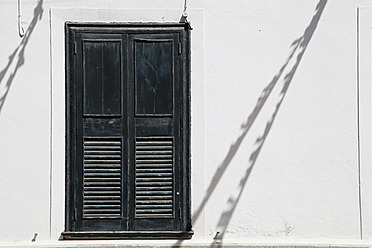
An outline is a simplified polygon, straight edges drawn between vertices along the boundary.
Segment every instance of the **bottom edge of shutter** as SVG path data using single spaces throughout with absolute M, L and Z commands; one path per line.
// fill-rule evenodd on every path
M 75 232 L 71 231 L 62 232 L 59 240 L 93 240 L 91 239 L 100 240 L 104 239 L 108 240 L 113 239 L 111 240 L 124 239 L 190 239 L 194 233 L 191 229 L 191 231 L 91 231 L 87 232 L 87 231 Z

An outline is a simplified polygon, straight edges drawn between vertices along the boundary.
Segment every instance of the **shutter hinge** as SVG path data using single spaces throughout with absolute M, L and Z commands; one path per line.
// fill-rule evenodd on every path
M 74 45 L 74 54 L 78 53 L 77 52 L 77 44 L 75 40 Z
M 180 41 L 178 44 L 178 54 L 180 55 L 182 51 L 182 44 Z

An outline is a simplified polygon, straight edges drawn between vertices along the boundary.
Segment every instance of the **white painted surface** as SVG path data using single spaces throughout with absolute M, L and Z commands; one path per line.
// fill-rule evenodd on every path
M 358 35 L 359 40 L 358 45 L 358 52 L 359 92 L 359 111 L 360 133 L 360 147 L 361 191 L 361 201 L 363 221 L 363 236 L 368 239 L 372 239 L 372 202 L 370 196 L 372 192 L 371 185 L 372 185 L 371 150 L 371 127 L 372 121 L 371 108 L 367 107 L 372 105 L 371 98 L 371 72 L 372 64 L 371 53 L 372 39 L 371 41 L 372 23 L 372 7 L 360 7 L 358 11 L 359 24 Z
M 306 242 L 313 244 L 338 240 L 339 244 L 360 240 L 362 230 L 364 243 L 372 239 L 372 212 L 371 121 L 371 38 L 372 16 L 370 0 L 339 0 L 335 1 L 303 0 L 272 0 L 202 1 L 188 0 L 189 18 L 194 29 L 192 33 L 192 206 L 194 238 L 184 244 L 212 244 L 217 231 L 222 241 L 243 244 L 255 242 Z M 28 32 L 23 40 L 18 37 L 16 1 L 0 0 L 0 206 L 0 241 L 4 244 L 27 244 L 38 232 L 37 244 L 56 244 L 64 223 L 64 41 L 63 26 L 65 21 L 176 22 L 181 18 L 183 1 L 166 0 L 144 1 L 124 1 L 114 0 L 98 1 L 22 0 L 22 24 Z M 152 241 L 121 241 L 120 244 L 157 244 Z M 361 182 L 359 179 L 358 132 L 360 132 L 360 156 Z M 359 98 L 360 130 L 358 126 L 358 72 L 360 73 Z M 360 34 L 357 33 L 357 10 L 360 6 L 359 18 Z M 362 205 L 359 204 L 359 182 L 362 188 Z M 114 244 L 115 242 L 90 242 L 89 244 Z M 357 52 L 357 36 L 361 47 Z M 358 53 L 360 69 L 356 68 Z M 362 224 L 360 220 L 360 207 L 362 211 Z

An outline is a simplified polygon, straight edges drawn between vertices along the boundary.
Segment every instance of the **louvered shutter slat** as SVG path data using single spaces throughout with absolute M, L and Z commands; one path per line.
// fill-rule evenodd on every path
M 83 218 L 121 217 L 121 200 L 122 190 L 121 179 L 122 175 L 121 162 L 121 139 L 115 139 L 110 141 L 103 138 L 85 138 L 83 147 L 84 151 L 84 166 L 83 179 L 84 183 L 83 190 Z M 111 150 L 116 150 L 115 155 L 111 155 Z M 106 149 L 102 149 L 101 144 L 105 145 Z M 89 146 L 89 150 L 85 148 Z M 95 147 L 99 149 L 92 149 Z
M 173 164 L 173 137 L 167 138 L 136 138 L 136 181 L 135 192 L 136 196 L 135 213 L 137 218 L 158 217 L 168 217 L 173 215 L 174 202 L 173 195 L 173 186 L 174 182 L 173 175 L 174 171 Z M 164 160 L 165 157 L 168 160 Z

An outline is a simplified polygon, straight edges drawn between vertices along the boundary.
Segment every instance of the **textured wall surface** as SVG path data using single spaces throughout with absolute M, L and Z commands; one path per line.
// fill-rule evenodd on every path
M 172 243 L 183 244 L 194 242 L 209 244 L 235 241 L 238 245 L 253 242 L 333 242 L 346 243 L 372 240 L 372 202 L 368 200 L 372 186 L 370 139 L 369 135 L 371 92 L 369 79 L 371 63 L 370 55 L 362 57 L 364 81 L 358 88 L 358 54 L 365 54 L 370 54 L 370 35 L 369 0 L 239 0 L 233 1 L 187 0 L 189 19 L 193 26 L 191 46 L 192 83 L 192 213 L 194 236 L 192 241 Z M 136 1 L 108 0 L 104 1 L 66 0 L 23 0 L 21 12 L 25 35 L 21 40 L 17 28 L 17 1 L 0 0 L 0 182 L 0 242 L 28 242 L 38 233 L 36 242 L 55 242 L 64 228 L 64 138 L 65 132 L 64 21 L 119 22 L 179 22 L 185 2 L 172 0 Z M 358 9 L 362 5 L 366 8 L 358 23 Z M 133 242 L 133 244 L 154 244 L 152 241 Z M 363 35 L 357 35 L 360 25 L 364 28 Z M 358 53 L 358 37 L 363 45 Z M 358 90 L 364 93 L 359 100 Z

